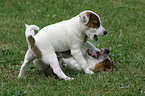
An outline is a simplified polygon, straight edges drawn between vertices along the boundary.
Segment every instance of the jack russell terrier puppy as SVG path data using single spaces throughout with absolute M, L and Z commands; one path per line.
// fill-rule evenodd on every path
M 34 30 L 40 30 L 38 29 L 40 28 L 35 25 L 30 25 L 30 26 L 26 24 L 26 37 L 28 44 L 28 50 L 26 54 L 25 55 L 24 63 L 22 64 L 18 78 L 24 77 L 25 72 L 30 62 L 37 58 L 38 58 L 46 64 L 50 65 L 53 70 L 53 71 L 59 78 L 67 80 L 74 79 L 65 75 L 63 71 L 61 70 L 60 65 L 57 58 L 56 52 L 63 52 L 69 50 L 71 51 L 71 54 L 73 57 L 78 63 L 84 71 L 85 73 L 89 74 L 93 74 L 93 73 L 89 68 L 87 63 L 83 56 L 81 51 L 81 47 L 84 46 L 88 48 L 93 50 L 98 51 L 95 46 L 88 41 L 88 36 L 92 41 L 96 41 L 98 40 L 97 36 L 103 36 L 107 34 L 106 30 L 105 30 L 101 24 L 101 20 L 99 16 L 95 13 L 91 11 L 83 11 L 78 15 L 68 20 L 65 20 L 55 24 L 49 25 L 43 28 L 34 36 Z
M 105 70 L 110 70 L 114 65 L 115 67 L 115 65 L 109 54 L 110 51 L 107 49 L 103 49 L 99 51 L 97 51 L 97 52 L 90 49 L 89 49 L 85 51 L 82 48 L 82 52 L 83 56 L 87 63 L 89 68 L 93 71 L 98 72 L 103 71 L 101 70 L 107 71 Z M 71 51 L 65 51 L 67 52 L 62 52 L 56 53 L 58 57 L 61 68 L 65 73 L 77 73 L 83 70 L 82 69 L 81 67 L 77 62 L 72 56 L 70 52 Z M 43 62 L 37 58 L 33 62 L 36 67 L 38 70 L 47 74 L 52 74 L 53 72 L 52 68 L 48 65 Z

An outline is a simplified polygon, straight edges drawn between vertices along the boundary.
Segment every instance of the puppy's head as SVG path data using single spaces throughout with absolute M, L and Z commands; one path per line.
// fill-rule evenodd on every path
M 105 71 L 110 70 L 114 65 L 115 67 L 114 61 L 110 58 L 110 54 L 109 57 L 98 64 L 95 65 L 94 71 L 98 71 L 99 72 L 103 70 Z
M 103 70 L 107 70 L 111 69 L 111 67 L 115 65 L 109 54 L 110 52 L 110 50 L 108 49 L 102 49 L 101 51 L 97 52 L 93 51 L 89 49 L 88 48 L 87 53 L 89 55 L 87 55 L 89 59 L 91 59 L 94 63 L 95 61 L 94 71 L 98 71 L 99 72 Z
M 80 13 L 79 16 L 81 18 L 81 22 L 82 22 L 84 26 L 85 26 L 87 27 L 83 30 L 88 37 L 93 41 L 97 41 L 98 40 L 97 36 L 103 36 L 107 34 L 107 32 L 101 24 L 101 20 L 99 16 L 100 15 L 98 15 L 95 13 L 91 11 L 84 11 Z

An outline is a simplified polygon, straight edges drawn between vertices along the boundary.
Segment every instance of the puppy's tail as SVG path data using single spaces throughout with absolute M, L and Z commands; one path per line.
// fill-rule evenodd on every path
M 33 36 L 35 35 L 34 30 L 38 30 L 39 32 L 39 27 L 35 25 L 29 25 L 25 24 L 26 29 L 25 33 L 26 37 L 29 37 L 30 35 Z
M 34 48 L 35 43 L 34 34 L 35 36 L 34 30 L 38 30 L 39 32 L 39 27 L 35 25 L 29 25 L 25 24 L 26 28 L 25 32 L 26 38 L 28 44 L 28 48 L 31 49 L 32 49 L 33 46 Z

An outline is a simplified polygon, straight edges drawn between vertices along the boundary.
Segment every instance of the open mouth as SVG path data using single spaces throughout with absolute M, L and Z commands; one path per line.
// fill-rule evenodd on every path
M 98 39 L 97 35 L 95 33 L 94 38 L 94 40 L 97 41 Z
M 102 50 L 97 52 L 90 49 L 87 50 L 89 56 L 94 57 L 92 58 L 98 59 L 104 54 L 109 54 L 110 52 L 110 50 L 108 49 L 102 49 Z

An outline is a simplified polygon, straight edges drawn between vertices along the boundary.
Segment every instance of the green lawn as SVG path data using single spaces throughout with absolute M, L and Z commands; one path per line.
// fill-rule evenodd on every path
M 0 0 L 0 96 L 16 96 L 20 95 L 39 96 L 92 96 L 101 95 L 110 96 L 114 95 L 129 96 L 140 96 L 145 95 L 145 0 Z M 41 28 L 48 25 L 67 19 L 71 18 L 79 13 L 85 10 L 91 10 L 95 12 L 100 15 L 102 22 L 103 26 L 107 29 L 108 33 L 105 37 L 99 37 L 99 40 L 96 42 L 92 42 L 98 49 L 105 48 L 109 48 L 111 51 L 111 56 L 115 63 L 117 67 L 115 71 L 97 73 L 93 75 L 89 75 L 81 73 L 74 75 L 70 75 L 70 77 L 74 77 L 75 79 L 71 81 L 66 81 L 57 79 L 53 76 L 47 77 L 43 74 L 39 73 L 32 63 L 27 70 L 26 75 L 26 79 L 18 79 L 17 77 L 22 63 L 24 58 L 25 53 L 27 50 L 27 43 L 25 39 L 25 23 L 38 25 Z

